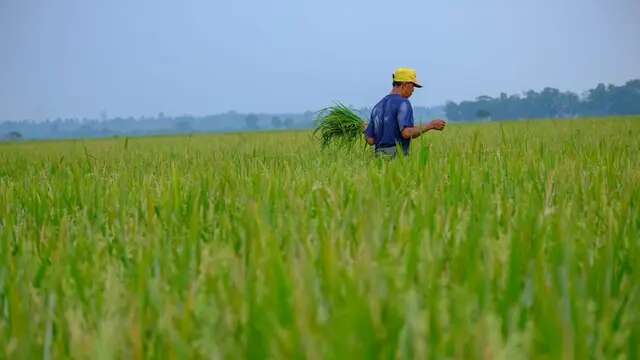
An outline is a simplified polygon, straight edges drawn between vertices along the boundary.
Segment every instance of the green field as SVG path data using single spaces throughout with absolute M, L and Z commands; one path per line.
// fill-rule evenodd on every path
M 640 358 L 640 118 L 452 125 L 413 141 L 411 156 L 390 161 L 375 158 L 361 147 L 322 150 L 309 132 L 237 134 L 74 141 L 30 142 L 0 145 L 0 358 L 326 358 L 550 358 Z

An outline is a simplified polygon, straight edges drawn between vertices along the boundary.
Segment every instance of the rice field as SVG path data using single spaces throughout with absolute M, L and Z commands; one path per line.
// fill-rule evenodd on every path
M 640 358 L 640 118 L 622 118 L 449 125 L 444 132 L 431 132 L 413 142 L 411 156 L 390 161 L 376 158 L 361 145 L 322 148 L 310 132 L 266 133 L 37 142 L 0 144 L 0 358 L 97 358 L 240 358 L 261 359 L 412 358 L 507 359 L 530 358 Z

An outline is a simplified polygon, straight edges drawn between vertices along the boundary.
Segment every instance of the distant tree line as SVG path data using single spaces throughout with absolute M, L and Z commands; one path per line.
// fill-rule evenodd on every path
M 150 117 L 121 117 L 109 118 L 106 111 L 102 111 L 98 118 L 90 119 L 65 118 L 47 119 L 42 121 L 30 120 L 0 122 L 0 141 L 15 141 L 23 139 L 82 138 L 179 134 L 252 131 L 263 131 L 293 129 L 307 129 L 313 127 L 317 112 L 308 111 L 301 113 L 283 113 L 277 114 L 255 113 L 244 114 L 233 111 L 219 114 L 200 116 L 185 115 L 169 116 L 162 112 Z M 415 107 L 414 112 L 417 118 L 424 120 L 430 117 L 444 117 L 444 107 L 427 108 L 423 107 Z M 356 110 L 364 119 L 368 118 L 370 109 L 362 108 Z
M 593 89 L 588 90 L 581 96 L 569 91 L 562 92 L 557 89 L 548 87 L 539 92 L 530 90 L 521 95 L 508 95 L 502 92 L 499 97 L 481 96 L 477 97 L 475 101 L 449 102 L 445 105 L 446 116 L 449 120 L 458 121 L 523 119 L 540 118 L 562 118 L 584 116 L 629 115 L 640 114 L 640 79 L 629 81 L 621 86 L 599 84 Z
M 203 133 L 208 132 L 236 132 L 250 130 L 292 129 L 306 128 L 312 126 L 314 116 L 313 112 L 285 114 L 244 114 L 231 111 L 225 113 L 201 116 L 183 115 L 169 116 L 161 112 L 156 116 L 135 117 L 118 117 L 110 118 L 106 116 L 106 112 L 102 112 L 98 118 L 61 118 L 41 120 L 0 121 L 0 141 L 5 140 L 65 138 L 89 138 L 123 136 L 134 136 Z
M 316 112 L 268 114 L 262 113 L 254 113 L 244 114 L 233 111 L 215 115 L 195 116 L 190 115 L 168 116 L 161 112 L 156 117 L 121 117 L 109 118 L 104 110 L 97 119 L 60 118 L 41 121 L 29 120 L 0 122 L 0 140 L 13 141 L 24 139 L 83 138 L 199 133 L 197 132 L 228 132 L 291 129 L 306 129 L 314 127 Z M 583 116 L 628 115 L 640 114 L 640 79 L 629 81 L 621 86 L 599 84 L 581 95 L 548 87 L 539 92 L 531 90 L 519 95 L 508 95 L 502 92 L 498 97 L 480 96 L 473 101 L 449 102 L 444 106 L 428 107 L 414 106 L 414 115 L 417 122 L 446 117 L 450 121 L 498 120 L 536 118 L 561 118 Z M 364 119 L 368 119 L 370 111 L 369 107 L 355 110 Z

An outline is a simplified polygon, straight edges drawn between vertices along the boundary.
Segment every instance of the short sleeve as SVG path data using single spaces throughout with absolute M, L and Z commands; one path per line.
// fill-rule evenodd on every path
M 398 126 L 401 131 L 408 127 L 414 127 L 413 110 L 411 105 L 409 101 L 403 101 L 400 105 L 398 109 L 397 118 Z
M 365 131 L 366 137 L 371 138 L 375 138 L 375 134 L 374 123 L 373 119 L 370 119 L 367 126 Z

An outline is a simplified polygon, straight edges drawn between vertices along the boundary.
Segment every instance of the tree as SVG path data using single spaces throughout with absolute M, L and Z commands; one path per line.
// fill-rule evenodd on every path
M 258 129 L 258 117 L 254 114 L 250 114 L 246 116 L 245 119 L 246 128 L 252 130 Z
M 192 127 L 190 122 L 187 120 L 180 120 L 182 121 L 178 121 L 175 125 L 176 130 L 183 133 L 190 132 L 192 131 Z
M 480 119 L 489 119 L 491 115 L 492 114 L 488 111 L 483 109 L 478 109 L 476 113 L 476 117 Z
M 275 116 L 271 118 L 271 123 L 274 129 L 275 128 L 281 128 L 283 125 L 283 123 L 279 116 Z
M 12 131 L 8 133 L 5 136 L 7 140 L 13 141 L 22 139 L 22 135 L 20 132 L 16 131 Z
M 284 121 L 283 126 L 288 129 L 292 128 L 294 123 L 292 118 L 286 118 Z
M 489 101 L 493 100 L 493 98 L 489 96 L 485 95 L 481 95 L 476 98 L 476 101 L 481 102 L 485 101 Z
M 589 115 L 605 115 L 608 111 L 608 92 L 607 88 L 604 84 L 600 83 L 595 88 L 588 91 L 585 107 L 586 113 Z
M 445 106 L 445 112 L 447 119 L 454 121 L 461 120 L 463 119 L 458 104 L 452 101 L 448 101 Z
M 622 86 L 618 86 L 610 85 L 607 89 L 607 109 L 609 114 L 622 115 L 640 114 L 640 80 L 630 80 Z

